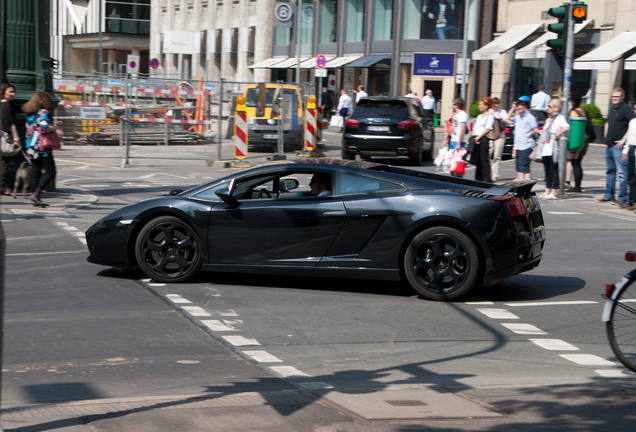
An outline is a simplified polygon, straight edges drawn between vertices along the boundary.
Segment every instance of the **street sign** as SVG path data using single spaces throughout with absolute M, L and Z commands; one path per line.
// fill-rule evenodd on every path
M 80 119 L 83 120 L 104 121 L 107 119 L 106 114 L 107 110 L 105 106 L 80 106 Z
M 127 73 L 138 73 L 139 71 L 139 66 L 140 56 L 132 55 L 128 55 L 127 58 Z
M 160 64 L 158 59 L 157 58 L 153 58 L 152 60 L 151 58 L 150 64 L 149 64 L 152 69 L 156 69 L 158 68 Z
M 325 68 L 327 61 L 324 55 L 318 55 L 316 59 L 316 63 L 318 68 L 322 69 Z M 327 75 L 322 75 L 325 76 Z
M 329 76 L 327 74 L 328 71 L 325 69 L 318 69 L 316 70 L 315 71 L 315 76 L 318 77 L 325 77 Z

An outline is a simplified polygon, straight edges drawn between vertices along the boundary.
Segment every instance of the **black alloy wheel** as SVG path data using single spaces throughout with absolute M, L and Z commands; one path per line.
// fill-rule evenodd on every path
M 136 240 L 135 251 L 137 262 L 143 272 L 149 277 L 158 282 L 183 282 L 199 270 L 202 262 L 201 242 L 195 231 L 181 219 L 171 216 L 162 216 L 152 220 L 142 228 Z
M 433 227 L 423 231 L 412 239 L 407 248 L 404 257 L 404 270 L 408 281 L 413 288 L 426 299 L 440 301 L 450 301 L 462 297 L 477 286 L 479 273 L 479 259 L 477 249 L 473 241 L 460 231 L 447 227 Z

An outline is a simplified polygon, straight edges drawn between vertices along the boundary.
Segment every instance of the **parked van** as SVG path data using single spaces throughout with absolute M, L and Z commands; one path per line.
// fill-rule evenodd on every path
M 296 85 L 281 84 L 261 84 L 248 85 L 244 92 L 248 122 L 248 145 L 265 145 L 276 146 L 278 137 L 278 125 L 282 114 L 278 106 L 273 103 L 276 93 L 280 96 L 291 95 L 292 104 L 291 111 L 291 130 L 283 130 L 284 143 L 285 147 L 300 151 L 304 146 L 304 130 L 303 105 L 299 89 Z

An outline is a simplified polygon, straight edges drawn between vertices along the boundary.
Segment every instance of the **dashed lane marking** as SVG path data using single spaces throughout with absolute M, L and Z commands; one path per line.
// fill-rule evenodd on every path
M 63 226 L 62 228 L 67 231 L 79 231 L 79 229 L 73 226 Z
M 520 318 L 505 309 L 485 308 L 477 308 L 477 310 L 488 317 L 494 319 L 518 319 Z
M 548 333 L 530 324 L 514 323 L 503 323 L 501 325 L 518 334 L 537 335 L 544 335 L 548 334 Z
M 464 304 L 471 305 L 493 305 L 494 303 L 490 301 L 474 301 L 472 302 L 464 302 Z
M 580 212 L 560 212 L 550 211 L 546 213 L 558 215 L 581 215 L 584 213 Z
M 555 302 L 538 302 L 516 303 L 505 303 L 506 306 L 515 307 L 522 307 L 543 306 L 549 306 L 572 305 L 578 305 L 593 304 L 597 304 L 597 301 L 559 301 Z
M 612 378 L 629 378 L 633 379 L 636 374 L 627 370 L 612 369 L 608 370 L 595 370 L 595 372 L 599 375 L 603 377 Z
M 258 362 L 265 363 L 283 362 L 284 361 L 272 355 L 265 351 L 244 351 L 243 353 L 247 355 L 253 359 Z
M 226 320 L 222 321 L 218 320 L 202 320 L 201 322 L 213 331 L 239 331 L 233 326 L 238 322 Z
M 273 366 L 268 368 L 270 369 L 279 375 L 284 378 L 302 378 L 311 377 L 311 375 L 305 373 L 291 366 Z
M 202 308 L 198 306 L 182 306 L 183 311 L 184 310 L 193 316 L 211 316 L 211 314 Z
M 192 303 L 192 302 L 184 298 L 179 295 L 175 294 L 167 294 L 166 297 L 174 303 L 177 304 L 181 304 Z
M 554 339 L 529 339 L 530 341 L 543 348 L 549 350 L 572 351 L 580 350 L 577 347 L 562 340 Z
M 217 311 L 217 313 L 222 316 L 238 316 L 238 315 L 235 311 L 230 309 L 231 310 Z
M 243 337 L 244 336 L 222 336 L 223 339 L 235 346 L 244 346 L 257 345 L 261 345 L 256 339 Z
M 563 358 L 578 364 L 588 366 L 617 366 L 614 362 L 609 361 L 598 356 L 590 354 L 558 354 Z

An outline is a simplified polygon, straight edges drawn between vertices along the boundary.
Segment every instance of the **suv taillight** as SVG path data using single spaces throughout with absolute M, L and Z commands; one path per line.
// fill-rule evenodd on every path
M 417 126 L 417 122 L 411 119 L 407 119 L 407 120 L 400 121 L 397 125 L 397 128 L 400 129 L 409 129 L 413 128 Z
M 347 118 L 345 122 L 345 125 L 352 128 L 359 128 L 360 123 L 359 122 L 358 120 L 351 118 Z

